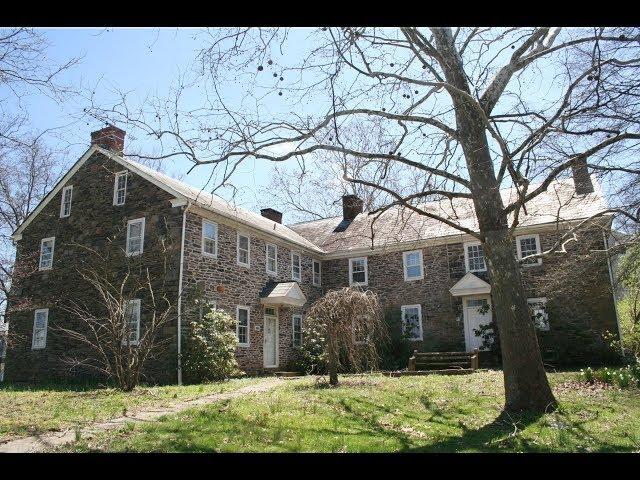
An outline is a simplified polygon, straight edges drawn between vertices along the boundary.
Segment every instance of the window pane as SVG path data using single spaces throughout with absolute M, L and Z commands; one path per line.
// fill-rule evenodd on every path
M 418 252 L 411 252 L 406 255 L 406 261 L 408 266 L 412 266 L 419 265 L 419 258 L 420 256 Z
M 481 245 L 471 245 L 467 247 L 468 267 L 470 271 L 482 271 L 486 269 L 483 251 Z
M 404 316 L 405 334 L 410 338 L 420 338 L 420 320 L 419 309 L 416 307 L 404 308 Z
M 530 255 L 537 254 L 538 252 L 536 237 L 529 237 L 525 238 L 521 238 L 520 240 L 521 254 L 522 258 L 526 257 Z M 524 263 L 537 263 L 539 259 L 535 258 L 531 259 L 525 261 Z
M 301 345 L 302 335 L 302 317 L 296 314 L 293 318 L 293 345 L 297 347 Z
M 364 272 L 354 272 L 352 276 L 353 282 L 362 283 L 364 283 L 365 279 L 365 275 Z
M 215 241 L 211 239 L 205 238 L 204 243 L 204 250 L 206 253 L 215 254 L 215 245 L 216 247 Z
M 421 271 L 420 266 L 410 266 L 408 267 L 407 268 L 407 277 L 418 277 L 421 275 Z
M 245 309 L 238 309 L 238 343 L 244 344 L 248 343 L 248 311 Z
M 215 238 L 217 229 L 215 225 L 207 222 L 205 222 L 204 225 L 204 236 L 207 238 Z

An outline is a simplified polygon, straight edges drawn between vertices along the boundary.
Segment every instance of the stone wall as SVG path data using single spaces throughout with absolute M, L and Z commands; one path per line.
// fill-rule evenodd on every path
M 140 177 L 129 172 L 126 205 L 113 206 L 114 173 L 123 170 L 122 166 L 96 152 L 69 180 L 66 185 L 74 185 L 71 216 L 60 219 L 61 190 L 44 208 L 26 228 L 18 245 L 18 267 L 28 265 L 27 271 L 34 272 L 14 284 L 10 299 L 10 312 L 7 318 L 10 325 L 11 344 L 7 354 L 6 367 L 6 380 L 40 382 L 60 379 L 101 376 L 94 371 L 70 366 L 66 359 L 82 359 L 92 354 L 84 347 L 56 328 L 63 327 L 79 330 L 84 327 L 66 308 L 73 301 L 95 306 L 97 294 L 95 290 L 79 277 L 78 269 L 84 272 L 107 265 L 120 280 L 127 270 L 132 276 L 139 275 L 148 268 L 156 296 L 164 295 L 175 306 L 177 299 L 179 267 L 179 251 L 182 215 L 179 208 L 172 208 L 169 201 L 172 196 Z M 145 373 L 147 382 L 176 382 L 176 319 L 174 313 L 161 331 L 159 343 L 165 345 L 149 363 Z M 127 258 L 124 254 L 127 220 L 145 217 L 145 240 L 143 255 Z M 49 308 L 49 317 L 46 348 L 38 350 L 31 349 L 34 309 Z M 37 271 L 37 264 L 41 238 L 56 237 L 52 270 Z M 142 295 L 141 328 L 150 320 L 147 295 Z M 91 248 L 104 257 L 103 262 L 80 245 Z
M 259 294 L 269 281 L 291 281 L 291 249 L 281 240 L 266 239 L 263 235 L 241 231 L 250 237 L 250 267 L 239 266 L 236 262 L 238 229 L 222 217 L 207 215 L 210 220 L 218 224 L 218 258 L 203 255 L 201 246 L 202 216 L 188 211 L 187 216 L 185 243 L 184 274 L 184 291 L 190 295 L 184 304 L 184 319 L 185 325 L 199 313 L 195 300 L 215 301 L 217 307 L 236 317 L 236 309 L 238 305 L 250 307 L 249 346 L 238 346 L 237 356 L 240 367 L 249 373 L 264 372 L 263 346 L 264 310 L 260 302 Z M 282 307 L 278 309 L 279 370 L 290 368 L 294 355 L 292 340 L 292 314 L 300 313 L 322 295 L 322 287 L 312 286 L 312 256 L 298 249 L 302 257 L 302 273 L 300 285 L 308 301 L 303 308 L 286 308 Z M 276 277 L 266 273 L 266 243 L 274 243 L 278 246 L 277 253 L 278 265 Z M 323 271 L 323 280 L 328 277 Z
M 602 230 L 595 229 L 580 235 L 581 242 L 569 244 L 566 252 L 545 257 L 541 265 L 522 267 L 522 277 L 527 298 L 546 297 L 549 316 L 550 331 L 538 331 L 542 353 L 546 361 L 553 365 L 570 364 L 594 364 L 613 360 L 615 354 L 601 337 L 606 330 L 617 334 L 615 311 L 606 258 L 603 254 L 588 253 L 594 249 L 603 249 Z M 402 305 L 420 304 L 422 309 L 423 341 L 412 341 L 415 348 L 422 351 L 465 350 L 462 298 L 450 295 L 449 289 L 466 274 L 463 242 L 422 248 L 424 271 L 424 279 L 404 281 L 402 252 L 388 252 L 368 256 L 368 288 L 379 294 L 385 308 L 399 311 Z M 327 290 L 348 285 L 349 260 L 344 258 L 325 261 L 323 265 Z M 540 241 L 543 250 L 549 249 L 561 235 L 561 232 L 540 232 Z M 477 276 L 490 283 L 490 273 L 481 271 Z
M 7 319 L 11 326 L 5 373 L 8 381 L 49 381 L 64 378 L 97 375 L 82 368 L 70 368 L 65 358 L 88 356 L 87 350 L 57 330 L 59 326 L 79 327 L 78 321 L 62 307 L 72 300 L 88 303 L 95 302 L 96 292 L 80 278 L 77 270 L 96 265 L 96 257 L 86 252 L 88 246 L 106 258 L 97 266 L 107 266 L 120 278 L 127 271 L 140 274 L 148 267 L 156 295 L 165 295 L 175 307 L 177 302 L 182 218 L 183 207 L 170 207 L 171 195 L 134 174 L 129 174 L 126 205 L 112 206 L 114 174 L 124 168 L 96 152 L 66 184 L 73 185 L 72 213 L 69 218 L 60 218 L 60 191 L 24 231 L 18 246 L 18 268 L 31 273 L 13 283 Z M 244 230 L 229 219 L 206 212 L 199 212 L 218 224 L 218 258 L 203 255 L 201 251 L 202 216 L 190 210 L 187 214 L 184 259 L 184 326 L 199 314 L 198 301 L 212 301 L 235 318 L 237 305 L 250 306 L 249 346 L 238 347 L 237 356 L 240 366 L 249 373 L 265 372 L 263 350 L 264 309 L 258 296 L 269 281 L 291 281 L 291 245 L 261 232 Z M 601 337 L 605 331 L 618 333 L 606 259 L 603 254 L 589 254 L 590 250 L 602 248 L 602 232 L 594 229 L 568 245 L 568 253 L 546 256 L 541 265 L 521 268 L 527 298 L 546 297 L 551 330 L 538 332 L 544 358 L 551 364 L 592 364 L 611 359 L 613 353 Z M 368 255 L 369 288 L 378 293 L 386 309 L 399 310 L 401 305 L 421 304 L 424 341 L 414 342 L 415 348 L 426 351 L 461 350 L 465 348 L 462 299 L 450 295 L 449 290 L 465 273 L 463 243 L 452 243 L 423 248 L 424 279 L 404 281 L 402 251 Z M 348 258 L 322 261 L 322 287 L 312 285 L 312 254 L 298 249 L 302 257 L 302 279 L 300 285 L 308 300 L 303 308 L 278 308 L 279 369 L 290 369 L 295 356 L 292 341 L 292 314 L 302 313 L 327 290 L 348 285 Z M 176 318 L 173 314 L 158 339 L 165 347 L 149 363 L 145 373 L 147 382 L 175 382 L 177 361 Z M 144 254 L 138 257 L 127 258 L 124 253 L 127 219 L 146 218 Z M 49 326 L 46 349 L 31 349 L 34 309 L 49 308 Z M 37 271 L 37 263 L 41 238 L 56 237 L 52 270 Z M 249 268 L 236 264 L 238 227 L 251 238 Z M 267 242 L 278 245 L 278 274 L 274 277 L 265 272 L 265 246 Z M 552 245 L 562 232 L 540 232 L 543 251 Z M 148 296 L 143 296 L 142 327 L 149 321 Z M 478 273 L 479 277 L 490 282 L 489 273 Z

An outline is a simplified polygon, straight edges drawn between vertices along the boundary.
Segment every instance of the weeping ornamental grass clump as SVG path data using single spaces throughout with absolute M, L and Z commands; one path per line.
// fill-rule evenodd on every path
M 587 383 L 592 383 L 599 382 L 611 385 L 615 385 L 621 388 L 640 388 L 640 365 L 636 364 L 622 368 L 610 368 L 606 367 L 594 370 L 590 367 L 580 370 L 580 378 Z
M 213 309 L 207 313 L 201 318 L 190 322 L 185 344 L 185 358 L 183 368 L 186 380 L 193 383 L 224 380 L 242 373 L 238 366 L 235 355 L 237 344 L 237 338 L 235 332 L 235 319 L 221 310 Z
M 385 342 L 388 336 L 378 296 L 370 291 L 363 291 L 357 288 L 347 287 L 330 291 L 311 306 L 307 313 L 303 328 L 303 339 L 300 353 L 302 366 L 306 373 L 323 373 L 328 372 L 330 385 L 338 385 L 338 371 L 348 369 L 356 372 L 377 369 L 379 361 L 378 347 Z

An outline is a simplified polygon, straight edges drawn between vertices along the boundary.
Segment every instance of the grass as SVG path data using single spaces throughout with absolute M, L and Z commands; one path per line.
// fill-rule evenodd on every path
M 640 447 L 640 395 L 638 391 L 591 386 L 578 382 L 576 373 L 555 373 L 549 375 L 561 407 L 555 413 L 519 418 L 499 417 L 503 401 L 502 372 L 486 371 L 467 376 L 433 376 L 390 378 L 377 375 L 341 377 L 341 387 L 328 389 L 311 378 L 289 381 L 283 386 L 264 394 L 246 396 L 164 417 L 150 425 L 129 425 L 120 431 L 104 433 L 89 441 L 79 442 L 69 449 L 76 451 L 255 452 L 474 452 L 487 451 L 510 452 L 555 452 L 638 451 Z
M 164 406 L 182 400 L 186 400 L 210 394 L 234 390 L 246 385 L 254 380 L 248 379 L 239 379 L 225 382 L 185 386 L 138 387 L 133 392 L 127 393 L 111 388 L 100 388 L 93 386 L 49 386 L 27 387 L 8 384 L 0 384 L 0 441 L 15 437 L 30 435 L 72 427 L 76 428 L 85 424 L 120 416 L 139 408 Z

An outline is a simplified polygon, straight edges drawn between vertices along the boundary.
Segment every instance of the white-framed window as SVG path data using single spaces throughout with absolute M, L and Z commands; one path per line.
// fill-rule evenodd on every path
M 216 223 L 203 219 L 202 222 L 202 254 L 206 256 L 217 257 L 218 249 L 218 226 Z
M 301 281 L 301 273 L 302 269 L 301 264 L 301 257 L 300 253 L 295 251 L 291 251 L 291 274 L 293 280 Z
M 482 272 L 487 270 L 483 251 L 481 243 L 482 242 L 476 241 L 464 243 L 464 248 L 466 271 L 469 272 Z
M 423 340 L 422 315 L 421 314 L 421 304 L 415 305 L 404 305 L 401 307 L 402 315 L 402 320 L 404 332 L 408 339 L 411 340 L 419 341 Z
M 126 253 L 127 256 L 133 256 L 142 254 L 144 246 L 145 223 L 145 219 L 143 216 L 142 218 L 134 219 L 128 221 L 127 224 Z
M 39 263 L 39 270 L 47 270 L 52 268 L 53 262 L 54 251 L 55 243 L 55 237 L 49 237 L 41 240 L 40 256 Z
M 277 245 L 268 243 L 266 245 L 266 273 L 273 275 L 277 275 Z
M 62 191 L 60 213 L 60 218 L 69 217 L 71 213 L 72 199 L 73 191 L 73 187 L 72 185 L 64 187 Z
M 236 316 L 237 320 L 236 332 L 238 340 L 238 345 L 244 347 L 249 346 L 249 336 L 250 328 L 249 330 L 250 320 L 250 308 L 247 306 L 237 306 Z
M 125 301 L 124 310 L 124 317 L 126 332 L 126 334 L 122 341 L 123 345 L 138 345 L 140 338 L 140 323 L 141 303 L 141 299 L 133 299 L 131 300 Z
M 532 255 L 541 253 L 540 246 L 540 239 L 538 234 L 531 235 L 525 235 L 516 237 L 517 253 L 519 259 Z M 528 266 L 538 265 L 542 263 L 541 256 L 533 259 L 525 260 L 521 265 Z
M 44 349 L 46 346 L 48 319 L 49 309 L 45 308 L 46 309 L 39 309 L 35 310 L 34 317 L 33 331 L 32 342 L 32 349 Z
M 237 264 L 241 266 L 250 267 L 250 236 L 242 234 L 238 232 L 237 237 Z
M 116 206 L 124 205 L 125 204 L 127 189 L 128 173 L 125 169 L 125 171 L 117 172 L 115 175 L 114 187 L 113 200 L 113 205 Z
M 403 252 L 404 279 L 406 281 L 422 279 L 424 278 L 423 271 L 423 259 L 422 250 L 411 251 Z
M 531 317 L 537 329 L 545 331 L 549 331 L 549 322 L 548 313 L 546 312 L 546 308 L 547 298 L 528 298 L 527 302 L 531 312 Z
M 292 341 L 294 347 L 300 347 L 302 344 L 302 314 L 294 314 L 292 317 Z
M 312 260 L 313 273 L 312 280 L 313 285 L 318 286 L 322 285 L 321 284 L 321 276 L 322 278 L 321 269 L 321 262 L 316 260 Z
M 367 323 L 360 320 L 367 319 L 366 315 L 361 315 L 356 319 L 352 322 L 352 326 L 353 342 L 356 344 L 366 344 L 369 339 L 369 335 L 368 335 L 364 326 Z
M 367 257 L 361 257 L 357 258 L 353 258 L 349 259 L 349 281 L 350 285 L 368 285 L 368 272 Z

